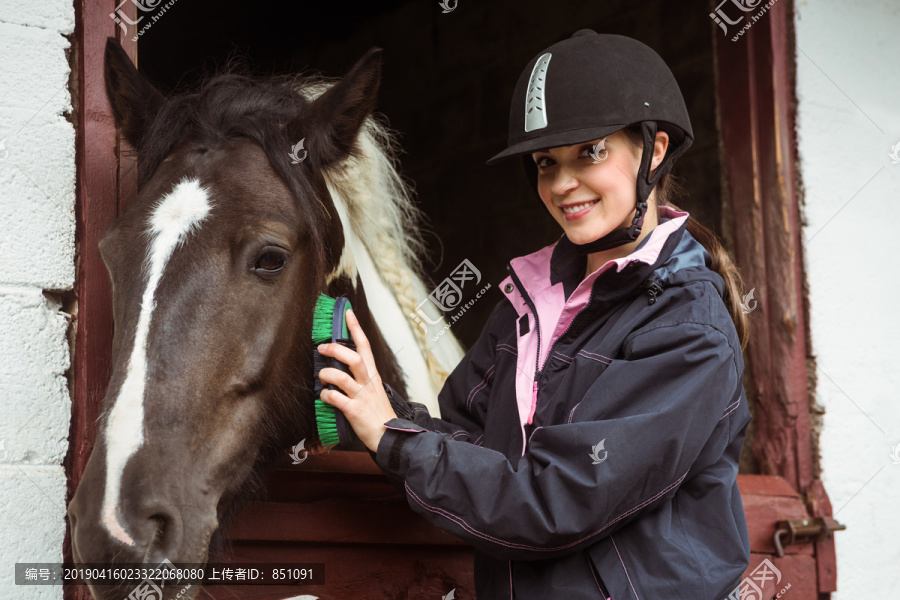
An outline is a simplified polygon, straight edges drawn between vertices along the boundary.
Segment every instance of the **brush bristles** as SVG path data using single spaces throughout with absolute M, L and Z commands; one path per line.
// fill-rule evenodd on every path
M 340 442 L 338 431 L 337 432 L 335 409 L 332 405 L 328 404 L 317 398 L 315 401 L 315 408 L 317 427 L 321 445 L 325 447 L 336 444 Z
M 327 343 L 331 341 L 332 337 L 332 331 L 333 315 L 336 299 L 320 293 L 313 311 L 312 338 L 314 344 Z
M 315 411 L 317 430 L 322 446 L 325 447 L 329 445 L 339 443 L 336 424 L 335 410 L 333 406 L 323 402 L 320 397 L 323 389 L 326 389 L 319 376 L 320 369 L 330 366 L 330 357 L 324 356 L 314 349 L 313 356 Z M 328 339 L 330 342 L 330 333 Z
M 319 373 L 321 369 L 331 365 L 332 358 L 321 355 L 315 348 L 313 354 L 315 409 L 317 432 L 322 446 L 326 447 L 340 443 L 336 422 L 335 407 L 320 400 L 321 392 L 325 387 L 319 378 Z M 336 299 L 320 293 L 313 312 L 312 339 L 315 345 L 331 342 L 332 338 L 333 316 Z

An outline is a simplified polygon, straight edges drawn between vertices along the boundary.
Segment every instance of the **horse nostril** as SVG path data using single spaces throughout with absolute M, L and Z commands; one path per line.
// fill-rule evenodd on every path
M 147 550 L 147 555 L 148 562 L 160 562 L 165 559 L 175 561 L 179 554 L 183 538 L 183 528 L 181 516 L 174 507 L 165 503 L 150 501 L 144 507 L 144 513 L 148 514 L 147 518 L 154 526 L 152 539 Z

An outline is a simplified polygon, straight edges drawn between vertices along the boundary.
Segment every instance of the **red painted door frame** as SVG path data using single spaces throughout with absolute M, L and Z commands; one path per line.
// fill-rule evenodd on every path
M 69 450 L 64 464 L 67 477 L 67 505 L 74 495 L 92 450 L 97 432 L 95 426 L 111 373 L 111 356 L 113 329 L 110 279 L 96 247 L 108 224 L 118 215 L 122 200 L 132 197 L 138 187 L 134 158 L 128 155 L 115 130 L 114 120 L 105 95 L 103 59 L 107 37 L 116 37 L 132 59 L 136 60 L 137 44 L 110 18 L 117 8 L 135 21 L 137 9 L 133 3 L 123 3 L 119 0 L 86 0 L 75 4 L 75 29 L 74 33 L 78 88 L 71 92 L 76 96 L 76 272 L 75 291 L 77 307 L 74 323 L 76 329 L 72 365 L 73 398 L 69 437 Z M 65 600 L 93 600 L 86 586 L 65 585 L 64 593 Z M 67 525 L 63 548 L 64 561 L 72 562 L 70 529 Z
M 749 314 L 751 339 L 745 352 L 747 394 L 754 409 L 754 434 L 751 450 L 762 476 L 743 477 L 741 488 L 745 496 L 770 497 L 767 509 L 757 513 L 747 507 L 752 539 L 766 541 L 755 544 L 748 574 L 766 554 L 773 552 L 774 520 L 806 517 L 832 517 L 831 506 L 819 476 L 810 422 L 811 377 L 811 350 L 802 243 L 801 221 L 795 170 L 796 163 L 793 10 L 791 0 L 779 0 L 735 42 L 730 37 L 750 19 L 749 15 L 724 38 L 715 24 L 717 85 L 727 199 L 730 206 L 734 255 L 745 279 L 746 293 L 755 288 L 756 308 Z M 814 563 L 793 560 L 793 573 L 784 573 L 786 579 L 794 578 L 790 596 L 825 600 L 836 587 L 835 543 L 832 536 L 813 545 L 789 547 L 788 556 L 799 552 L 814 557 Z M 788 511 L 772 510 L 791 489 L 796 502 Z M 761 504 L 755 497 L 750 499 L 750 507 Z

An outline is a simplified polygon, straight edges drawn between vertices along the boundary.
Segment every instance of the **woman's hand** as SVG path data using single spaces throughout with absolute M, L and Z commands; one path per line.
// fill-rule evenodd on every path
M 396 416 L 384 389 L 381 378 L 377 371 L 370 345 L 357 320 L 352 309 L 347 311 L 347 323 L 349 332 L 356 346 L 356 351 L 336 343 L 321 344 L 317 348 L 322 355 L 334 357 L 349 366 L 352 376 L 334 368 L 327 367 L 320 370 L 319 377 L 323 384 L 332 384 L 344 391 L 330 390 L 323 390 L 321 396 L 322 401 L 332 405 L 342 411 L 359 439 L 373 452 L 377 452 L 378 444 L 387 428 L 382 424 Z

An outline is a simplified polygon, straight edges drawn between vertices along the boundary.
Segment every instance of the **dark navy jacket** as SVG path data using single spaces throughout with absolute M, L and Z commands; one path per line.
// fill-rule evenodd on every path
M 582 281 L 586 262 L 564 235 L 553 245 L 509 262 L 509 276 L 498 286 L 504 295 L 493 310 L 479 338 L 450 375 L 439 395 L 440 419 L 431 417 L 424 405 L 405 402 L 389 389 L 398 418 L 391 419 L 373 457 L 389 479 L 404 492 L 413 511 L 475 547 L 475 589 L 479 600 L 519 599 L 722 600 L 737 586 L 749 562 L 749 540 L 736 474 L 750 415 L 742 384 L 744 366 L 738 336 L 722 299 L 724 280 L 709 268 L 709 254 L 686 230 L 687 214 L 660 207 L 660 223 L 629 256 L 610 261 Z

